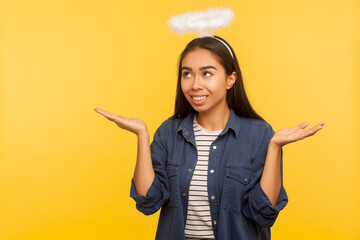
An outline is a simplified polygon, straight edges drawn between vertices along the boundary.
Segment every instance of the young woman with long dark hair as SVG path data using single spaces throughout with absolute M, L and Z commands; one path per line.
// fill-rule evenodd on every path
M 151 146 L 149 142 L 149 135 L 145 122 L 137 118 L 128 118 L 95 108 L 96 111 L 115 123 L 121 128 L 135 133 L 138 137 L 138 147 L 137 160 L 129 194 L 136 202 L 136 208 L 147 216 L 161 209 L 156 237 L 157 240 L 211 239 L 226 240 L 271 239 L 270 231 L 279 213 L 287 205 L 288 197 L 283 185 L 282 158 L 284 145 L 313 135 L 326 123 L 322 122 L 307 130 L 308 123 L 304 122 L 295 127 L 284 128 L 275 132 L 269 123 L 259 116 L 251 106 L 246 94 L 240 69 L 235 53 L 229 44 L 223 39 L 217 36 L 194 38 L 186 47 L 180 56 L 174 114 L 162 123 L 155 133 Z

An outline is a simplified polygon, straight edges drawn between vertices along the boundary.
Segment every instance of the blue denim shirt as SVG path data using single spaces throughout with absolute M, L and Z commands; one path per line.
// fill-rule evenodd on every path
M 208 168 L 208 192 L 212 223 L 215 239 L 220 240 L 240 240 L 271 239 L 270 227 L 274 224 L 280 211 L 287 205 L 288 199 L 286 192 L 283 186 L 283 149 L 281 149 L 281 190 L 276 206 L 272 206 L 269 199 L 261 187 L 260 182 L 266 158 L 269 141 L 275 133 L 271 126 L 266 122 L 262 120 L 240 117 L 231 109 L 230 117 L 224 129 L 210 146 Z M 131 182 L 130 195 L 136 202 L 136 208 L 145 215 L 153 214 L 161 208 L 155 240 L 185 240 L 185 225 L 187 217 L 188 195 L 190 184 L 197 160 L 197 150 L 193 128 L 194 113 L 182 119 L 166 119 L 156 131 L 150 147 L 153 167 L 155 172 L 155 178 L 146 195 L 147 196 L 138 195 L 132 178 Z M 214 200 L 209 196 L 215 196 Z

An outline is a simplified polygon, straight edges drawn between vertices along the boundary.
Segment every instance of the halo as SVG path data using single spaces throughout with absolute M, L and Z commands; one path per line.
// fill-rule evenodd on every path
M 229 8 L 210 8 L 205 11 L 189 12 L 179 15 L 172 16 L 167 22 L 171 30 L 176 33 L 183 34 L 187 32 L 194 32 L 200 37 L 208 36 L 212 36 L 213 34 L 212 32 L 220 28 L 226 27 L 231 23 L 234 18 L 234 12 Z

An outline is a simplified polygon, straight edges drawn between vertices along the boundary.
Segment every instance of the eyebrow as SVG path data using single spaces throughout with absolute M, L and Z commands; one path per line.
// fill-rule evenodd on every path
M 213 68 L 212 69 L 218 70 L 213 66 L 204 66 L 199 68 L 200 72 L 202 70 Z M 188 70 L 192 70 L 192 68 L 185 66 L 184 67 L 183 65 L 182 70 L 186 70 L 184 69 Z

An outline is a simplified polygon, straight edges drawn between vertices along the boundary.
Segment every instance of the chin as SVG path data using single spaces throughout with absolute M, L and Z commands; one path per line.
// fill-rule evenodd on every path
M 194 107 L 193 105 L 193 109 L 197 112 L 205 112 L 209 110 L 207 109 L 196 106 Z

